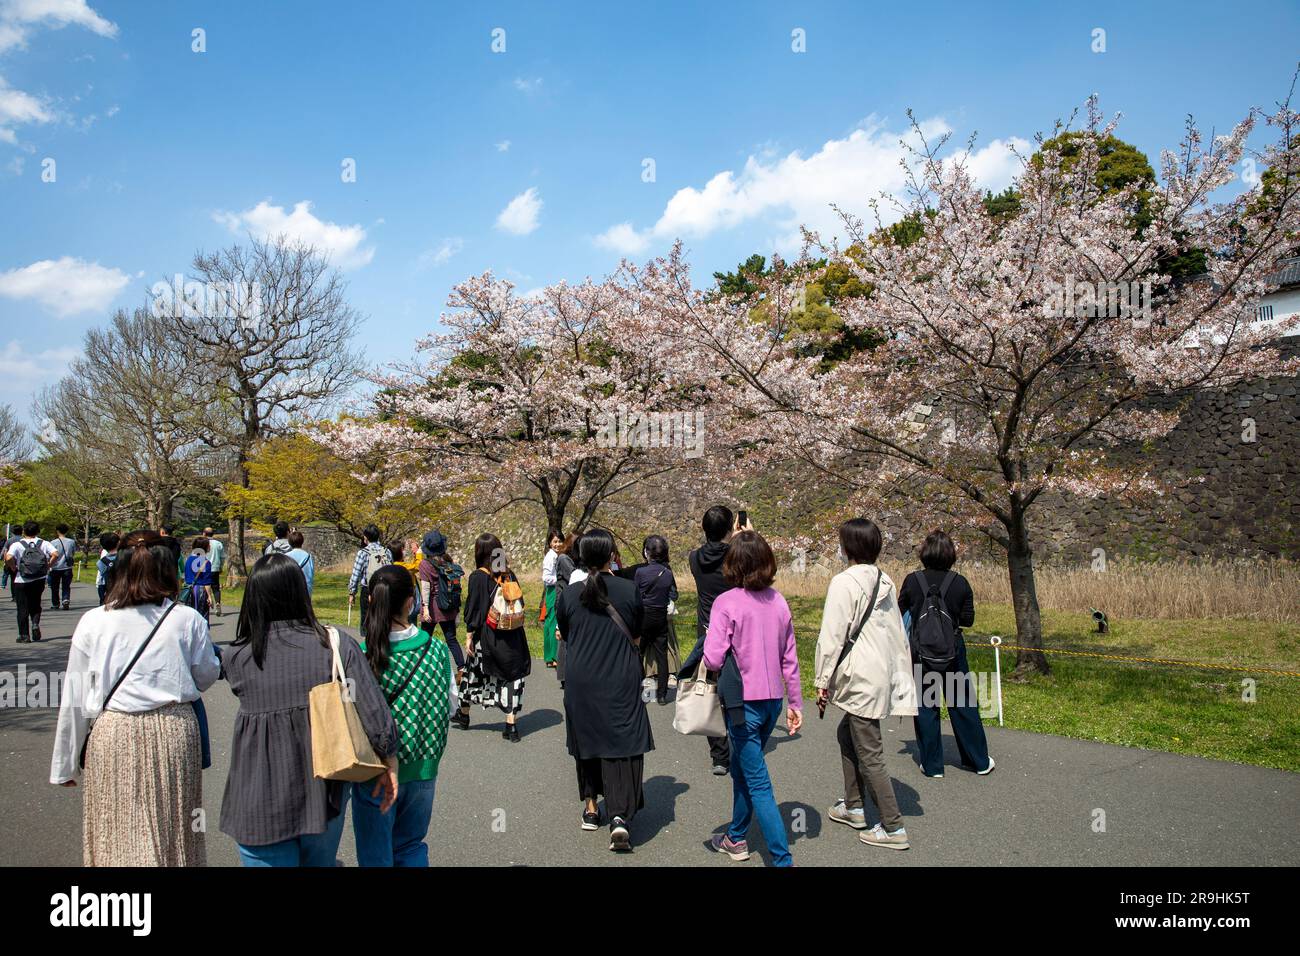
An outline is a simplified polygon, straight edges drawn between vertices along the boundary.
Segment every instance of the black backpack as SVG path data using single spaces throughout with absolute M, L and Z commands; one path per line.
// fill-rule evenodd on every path
M 23 542 L 23 549 L 17 561 L 17 571 L 25 580 L 32 581 L 46 577 L 48 568 L 48 561 L 42 547 L 43 541 L 37 537 L 33 543 Z
M 947 671 L 955 664 L 958 655 L 956 629 L 947 608 L 946 595 L 957 574 L 950 570 L 939 585 L 927 585 L 927 580 L 923 573 L 918 573 L 920 582 L 925 589 L 925 597 L 919 612 L 913 612 L 911 635 L 913 648 L 919 659 L 932 670 Z

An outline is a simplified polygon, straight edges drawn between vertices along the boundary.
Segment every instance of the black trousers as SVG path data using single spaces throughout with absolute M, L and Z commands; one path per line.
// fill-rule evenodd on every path
M 58 609 L 61 601 L 65 603 L 70 603 L 70 592 L 73 575 L 73 570 L 69 568 L 60 570 L 51 570 L 48 575 L 51 599 L 51 609 Z
M 595 800 L 604 795 L 607 816 L 611 819 L 616 816 L 630 823 L 636 811 L 644 807 L 643 780 L 644 758 L 640 755 L 631 757 L 575 759 L 580 800 Z
M 16 581 L 12 586 L 17 605 L 18 631 L 20 637 L 30 637 L 33 631 L 39 630 L 43 603 L 42 599 L 46 582 L 43 578 L 32 582 L 20 583 Z
M 655 664 L 657 685 L 656 689 L 657 697 L 661 699 L 667 696 L 669 674 L 668 667 L 668 645 L 669 635 L 667 609 L 647 606 L 644 610 L 641 636 L 643 653 L 652 658 Z
M 456 619 L 439 622 L 443 637 L 449 649 L 457 668 L 464 668 L 464 654 L 456 635 Z

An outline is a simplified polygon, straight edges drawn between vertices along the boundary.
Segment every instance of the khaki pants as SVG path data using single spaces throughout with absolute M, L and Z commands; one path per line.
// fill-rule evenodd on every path
M 845 786 L 845 804 L 848 809 L 863 809 L 864 791 L 869 793 L 880 815 L 880 820 L 886 831 L 893 832 L 904 825 L 894 792 L 891 779 L 885 767 L 879 719 L 862 718 L 846 713 L 837 730 L 837 736 L 840 746 Z

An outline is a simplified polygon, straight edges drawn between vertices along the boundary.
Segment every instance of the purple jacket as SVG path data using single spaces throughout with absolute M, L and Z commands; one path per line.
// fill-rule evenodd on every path
M 802 711 L 802 697 L 792 618 L 787 601 L 772 587 L 757 592 L 734 587 L 718 596 L 712 606 L 703 652 L 705 667 L 710 670 L 720 670 L 728 650 L 732 651 L 741 673 L 745 700 L 770 700 L 788 697 L 790 708 Z

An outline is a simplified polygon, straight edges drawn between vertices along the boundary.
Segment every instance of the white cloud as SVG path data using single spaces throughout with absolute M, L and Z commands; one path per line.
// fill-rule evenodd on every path
M 117 25 L 101 16 L 83 0 L 0 0 L 0 52 L 24 46 L 30 33 L 37 27 L 60 29 L 70 25 L 81 26 L 104 38 L 115 38 L 118 32 Z
M 80 259 L 66 256 L 56 260 L 42 260 L 27 266 L 0 273 L 0 297 L 35 300 L 56 317 L 64 317 L 84 312 L 103 311 L 130 281 L 129 275 L 116 268 L 109 268 Z
M 530 96 L 540 92 L 543 82 L 542 77 L 526 78 L 518 77 L 513 80 L 513 85 L 516 90 L 526 95 Z
M 19 420 L 23 420 L 25 409 L 41 386 L 53 384 L 63 377 L 70 363 L 81 354 L 78 348 L 66 347 L 30 352 L 17 340 L 11 340 L 0 349 L 0 404 L 10 404 Z
M 460 237 L 449 237 L 441 240 L 435 248 L 426 251 L 420 255 L 417 261 L 418 268 L 436 267 L 444 264 L 460 252 L 464 246 L 464 240 Z
M 655 224 L 640 230 L 628 222 L 618 223 L 594 238 L 598 245 L 626 254 L 640 254 L 655 243 L 666 243 L 678 238 L 704 238 L 716 232 L 762 221 L 778 231 L 771 245 L 788 253 L 799 250 L 801 224 L 820 233 L 824 239 L 844 235 L 843 225 L 831 204 L 863 217 L 870 214 L 869 201 L 883 194 L 902 195 L 907 185 L 901 162 L 909 155 L 900 143 L 914 134 L 887 131 L 881 124 L 868 121 L 842 139 L 829 140 L 809 156 L 796 150 L 782 157 L 766 154 L 749 156 L 740 173 L 725 169 L 712 177 L 701 187 L 684 187 L 671 197 Z M 1024 140 L 995 140 L 969 157 L 969 166 L 981 185 L 997 192 L 1009 184 L 1018 164 L 1007 148 L 1011 142 L 1023 149 L 1030 145 Z M 921 123 L 922 131 L 929 141 L 950 131 L 943 119 L 932 119 Z
M 342 225 L 322 220 L 312 213 L 312 203 L 306 200 L 296 203 L 291 211 L 263 200 L 254 207 L 239 213 L 223 212 L 214 213 L 213 218 L 236 233 L 247 233 L 261 240 L 273 239 L 282 236 L 291 241 L 298 241 L 313 247 L 320 253 L 327 256 L 332 264 L 345 270 L 359 268 L 372 261 L 375 251 L 374 246 L 365 246 L 366 230 L 360 225 Z
M 511 146 L 511 141 L 507 139 L 495 144 L 497 152 L 507 152 Z
M 625 255 L 639 255 L 650 245 L 651 239 L 650 234 L 638 232 L 630 222 L 624 222 L 611 227 L 595 238 L 596 245 L 610 249 Z
M 11 127 L 19 125 L 48 123 L 55 119 L 55 115 L 44 100 L 26 92 L 11 87 L 0 76 L 0 140 L 11 143 L 16 143 L 16 134 Z
M 496 222 L 497 228 L 515 235 L 525 236 L 537 229 L 539 224 L 539 215 L 544 202 L 539 197 L 535 187 L 530 187 L 524 192 L 514 197 L 498 216 Z

